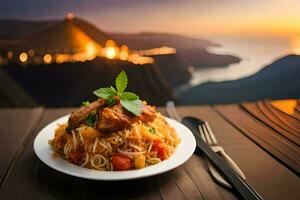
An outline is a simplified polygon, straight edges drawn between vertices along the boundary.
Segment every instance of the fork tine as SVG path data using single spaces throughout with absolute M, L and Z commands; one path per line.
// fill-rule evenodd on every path
M 201 137 L 206 144 L 207 142 L 207 140 L 206 139 L 203 131 L 201 125 L 198 126 L 198 127 L 200 134 Z
M 174 119 L 174 117 L 173 113 L 169 107 L 166 107 L 166 111 L 168 116 L 173 119 Z
M 170 104 L 169 103 L 171 102 L 167 102 L 166 109 L 166 111 L 169 117 L 175 119 L 176 119 L 172 109 L 173 106 Z
M 205 125 L 207 129 L 211 139 L 214 144 L 217 145 L 218 143 L 218 142 L 214 134 L 213 133 L 213 132 L 208 122 L 206 121 L 205 120 Z
M 207 130 L 204 123 L 203 125 L 202 123 L 202 128 L 205 136 L 206 138 L 207 144 L 212 145 L 213 145 L 213 143 Z
M 166 110 L 168 115 L 172 118 L 178 120 L 176 121 L 181 121 L 181 118 L 177 112 L 175 107 L 175 103 L 172 101 L 168 101 L 166 104 Z

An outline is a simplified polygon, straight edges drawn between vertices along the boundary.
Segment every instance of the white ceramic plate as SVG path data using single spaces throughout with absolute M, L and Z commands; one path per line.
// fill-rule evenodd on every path
M 175 151 L 171 157 L 166 160 L 162 162 L 142 169 L 138 169 L 125 171 L 99 171 L 78 166 L 68 162 L 61 158 L 53 158 L 53 151 L 51 147 L 47 142 L 54 137 L 54 132 L 57 127 L 58 122 L 59 124 L 67 122 L 69 115 L 67 115 L 56 120 L 49 124 L 39 132 L 35 139 L 34 144 L 34 150 L 39 159 L 47 165 L 52 168 L 63 173 L 78 177 L 89 179 L 110 181 L 119 180 L 133 179 L 156 175 L 173 169 L 181 165 L 189 159 L 193 153 L 196 147 L 195 139 L 193 135 L 189 129 L 180 123 L 172 119 L 168 118 L 167 119 L 168 122 L 176 131 L 181 140 L 180 144 L 176 147 Z

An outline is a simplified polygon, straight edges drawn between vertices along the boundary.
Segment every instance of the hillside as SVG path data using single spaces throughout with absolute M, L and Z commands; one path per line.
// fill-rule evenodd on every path
M 158 66 L 157 67 L 163 76 L 166 77 L 171 88 L 174 89 L 180 86 L 181 85 L 185 84 L 190 80 L 191 76 L 191 74 L 190 74 L 185 66 L 186 66 L 178 56 L 177 54 L 172 54 L 168 55 L 163 55 L 153 56 L 155 60 L 154 66 Z
M 58 21 L 30 21 L 12 20 L 8 19 L 6 20 L 2 19 L 1 21 L 0 19 L 0 38 L 17 38 L 24 37 L 30 34 L 31 33 L 47 27 L 52 25 L 56 23 Z
M 129 83 L 128 90 L 137 93 L 143 99 L 154 105 L 163 105 L 168 99 L 173 99 L 173 95 L 171 90 L 168 86 L 167 82 L 154 65 L 145 65 L 137 67 L 136 65 L 126 62 L 98 59 L 94 59 L 93 61 L 78 63 L 69 63 L 45 65 L 23 67 L 12 65 L 8 65 L 3 68 L 18 84 L 22 86 L 37 103 L 49 107 L 57 107 L 78 106 L 83 100 L 93 100 L 96 98 L 92 93 L 92 91 L 98 88 L 113 85 L 115 77 L 121 70 L 125 70 L 129 78 Z
M 219 46 L 219 44 L 212 42 L 208 40 L 192 38 L 173 34 L 157 33 L 145 32 L 147 33 L 129 34 L 120 34 L 122 33 L 114 34 L 109 34 L 120 43 L 126 44 L 132 49 L 136 50 L 149 49 L 162 46 L 169 46 L 177 49 L 177 54 L 180 61 L 185 67 L 192 66 L 196 68 L 207 67 L 223 67 L 233 63 L 236 63 L 240 61 L 240 58 L 230 55 L 220 55 L 207 52 L 205 48 L 212 46 Z M 169 64 L 173 64 L 177 65 L 177 63 L 171 63 Z
M 229 81 L 216 83 L 212 82 L 203 84 L 195 87 L 181 94 L 181 97 L 179 101 L 180 104 L 207 104 L 230 103 L 234 103 L 244 101 L 253 101 L 268 98 L 272 99 L 295 98 L 300 98 L 300 56 L 294 55 L 291 55 L 284 57 L 267 66 L 259 72 L 249 77 L 233 81 Z
M 203 49 L 209 46 L 218 46 L 218 44 L 212 42 L 207 40 L 201 39 L 196 39 L 183 36 L 174 34 L 159 33 L 149 32 L 146 32 L 142 33 L 132 34 L 114 33 L 110 33 L 111 36 L 121 43 L 128 44 L 130 45 L 132 49 L 137 50 L 147 49 L 154 48 L 160 46 L 169 46 L 173 47 L 177 49 L 184 49 L 188 48 L 192 49 L 199 48 Z

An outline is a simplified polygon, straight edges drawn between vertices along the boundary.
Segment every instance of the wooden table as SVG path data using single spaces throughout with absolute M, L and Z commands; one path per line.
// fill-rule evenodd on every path
M 200 151 L 196 151 L 194 155 L 183 165 L 169 172 L 152 177 L 129 181 L 107 182 L 87 180 L 73 177 L 56 171 L 43 164 L 33 152 L 33 142 L 36 135 L 45 125 L 57 118 L 69 113 L 73 109 L 49 109 L 40 107 L 31 109 L 0 109 L 0 199 L 125 199 L 238 199 L 234 193 L 219 186 L 213 181 L 208 172 L 206 164 Z M 285 164 L 272 155 L 258 143 L 252 140 L 246 132 L 231 121 L 230 117 L 234 118 L 245 117 L 244 115 L 262 127 L 262 122 L 255 120 L 240 105 L 222 105 L 218 106 L 177 107 L 181 116 L 190 115 L 209 121 L 217 138 L 226 151 L 240 167 L 246 175 L 249 184 L 266 199 L 300 199 L 300 182 L 298 174 L 289 169 Z M 163 108 L 159 109 L 164 112 Z

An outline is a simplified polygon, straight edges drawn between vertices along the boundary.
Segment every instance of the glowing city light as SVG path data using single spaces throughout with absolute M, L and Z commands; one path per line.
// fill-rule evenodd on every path
M 154 63 L 154 59 L 150 57 L 145 57 L 141 56 L 136 53 L 132 54 L 130 54 L 128 58 L 128 61 L 132 62 L 132 63 L 141 65 L 146 64 L 150 64 Z
M 52 58 L 50 54 L 45 54 L 43 58 L 43 59 L 46 64 L 50 64 L 52 60 Z
M 128 59 L 129 51 L 128 47 L 126 45 L 122 45 L 120 49 L 119 56 L 120 59 L 123 60 L 127 60 Z
M 56 63 L 60 64 L 61 63 L 68 61 L 67 56 L 68 55 L 61 54 L 57 54 L 55 57 Z
M 89 44 L 88 42 L 85 46 L 86 52 L 86 56 L 88 60 L 91 60 L 95 58 L 97 53 L 97 49 L 95 45 L 94 44 L 89 42 Z M 83 57 L 82 59 L 79 60 L 83 61 Z
M 157 48 L 156 48 L 144 50 L 138 51 L 137 52 L 139 55 L 144 56 L 161 55 L 177 54 L 176 53 L 176 49 L 171 47 L 165 46 Z
M 31 57 L 35 56 L 34 55 L 34 51 L 35 50 L 31 49 L 28 51 L 28 55 Z
M 110 59 L 114 59 L 116 55 L 116 49 L 113 47 L 106 47 L 105 50 L 105 54 L 106 58 Z
M 177 50 L 169 47 L 163 47 L 152 49 L 145 50 L 141 51 L 130 51 L 127 45 L 123 45 L 119 47 L 114 40 L 109 39 L 105 43 L 103 48 L 98 43 L 94 41 L 90 41 L 85 44 L 83 49 L 77 49 L 74 51 L 67 49 L 51 49 L 47 51 L 50 53 L 46 53 L 42 57 L 39 51 L 35 52 L 35 50 L 29 49 L 28 51 L 20 53 L 17 60 L 23 63 L 27 63 L 30 58 L 31 63 L 35 65 L 39 65 L 43 63 L 48 64 L 54 62 L 58 64 L 66 62 L 84 62 L 88 60 L 92 60 L 98 57 L 103 57 L 109 59 L 115 59 L 129 62 L 140 65 L 154 63 L 154 59 L 151 57 L 147 57 L 153 55 L 173 53 Z M 7 58 L 14 62 L 14 52 L 10 50 L 6 54 L 6 58 L 1 59 L 1 64 L 7 64 Z
M 73 20 L 74 18 L 74 13 L 68 13 L 67 16 L 68 21 L 69 20 Z
M 22 62 L 26 62 L 28 58 L 27 53 L 23 52 L 19 55 L 20 62 L 21 61 Z
M 116 44 L 113 40 L 109 39 L 111 40 L 107 40 L 105 44 L 106 47 L 111 47 L 116 46 Z
M 7 53 L 7 57 L 8 59 L 12 59 L 13 57 L 13 52 L 12 51 L 8 51 Z

